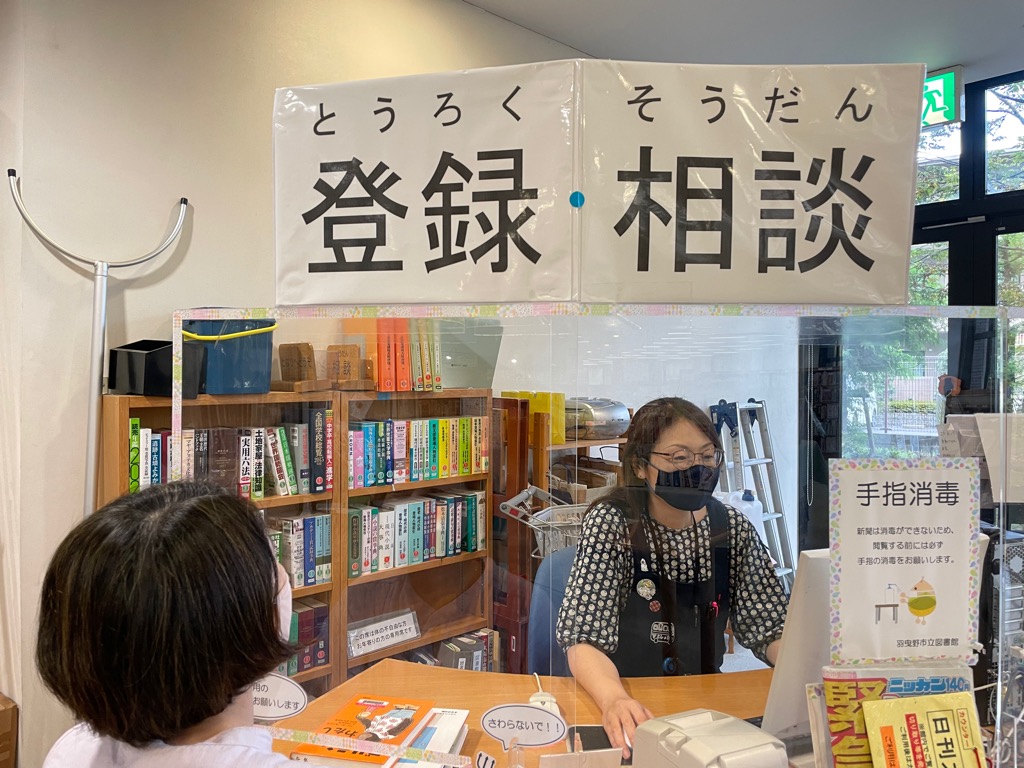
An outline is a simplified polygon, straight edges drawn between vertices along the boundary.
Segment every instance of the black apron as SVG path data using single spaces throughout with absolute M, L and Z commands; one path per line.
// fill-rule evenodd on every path
M 675 582 L 655 572 L 652 550 L 643 520 L 635 528 L 631 541 L 633 560 L 633 579 L 625 607 L 619 619 L 619 640 L 617 650 L 609 656 L 615 664 L 621 677 L 641 677 L 716 673 L 720 671 L 725 649 L 724 634 L 730 611 L 728 521 L 725 505 L 713 498 L 706 504 L 711 536 L 711 580 L 684 584 Z M 704 559 L 702 548 L 698 546 L 695 556 L 695 577 L 700 578 Z

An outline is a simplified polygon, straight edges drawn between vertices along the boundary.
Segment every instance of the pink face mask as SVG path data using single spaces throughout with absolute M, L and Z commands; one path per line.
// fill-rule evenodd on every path
M 277 580 L 278 588 L 275 600 L 277 610 L 279 634 L 284 642 L 288 642 L 289 640 L 292 612 L 292 593 L 289 575 L 280 563 L 277 563 Z

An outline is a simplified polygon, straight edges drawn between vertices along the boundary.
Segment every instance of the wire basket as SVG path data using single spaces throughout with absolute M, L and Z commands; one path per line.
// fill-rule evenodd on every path
M 530 555 L 537 559 L 543 559 L 557 550 L 576 545 L 579 538 L 582 519 L 590 504 L 565 504 L 535 486 L 529 486 L 526 490 L 509 501 L 500 505 L 501 511 L 533 529 L 535 536 L 535 544 Z M 537 497 L 551 504 L 546 508 L 536 512 L 531 509 L 533 497 Z

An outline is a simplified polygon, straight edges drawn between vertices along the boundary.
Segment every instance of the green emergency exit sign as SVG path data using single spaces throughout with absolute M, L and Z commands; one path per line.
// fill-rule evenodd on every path
M 958 66 L 930 73 L 926 77 L 924 83 L 922 118 L 922 127 L 926 128 L 953 122 L 959 122 L 962 118 L 961 109 L 963 90 L 963 66 Z

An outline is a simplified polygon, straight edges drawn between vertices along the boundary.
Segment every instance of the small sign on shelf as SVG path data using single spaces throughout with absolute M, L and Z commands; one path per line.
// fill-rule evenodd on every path
M 420 630 L 415 612 L 411 610 L 403 610 L 357 622 L 351 623 L 347 631 L 348 655 L 353 658 L 377 651 L 420 637 Z

